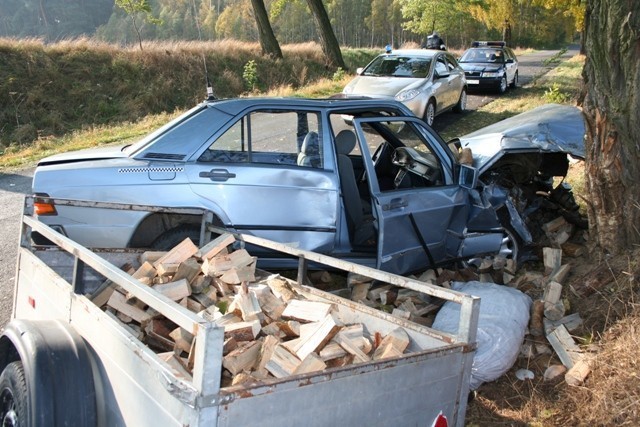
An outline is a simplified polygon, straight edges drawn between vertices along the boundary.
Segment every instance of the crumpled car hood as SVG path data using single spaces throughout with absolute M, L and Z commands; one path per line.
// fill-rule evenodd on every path
M 38 164 L 40 166 L 50 164 L 56 164 L 80 161 L 97 160 L 120 158 L 128 157 L 127 155 L 123 150 L 124 145 L 118 145 L 120 146 L 115 146 L 95 148 L 67 152 L 47 157 L 41 160 Z
M 399 92 L 425 80 L 421 78 L 409 78 L 387 77 L 361 76 L 355 78 L 352 82 L 347 85 L 350 90 L 349 94 L 358 95 L 366 95 L 374 97 L 378 96 L 387 97 L 393 97 Z
M 581 110 L 576 107 L 556 104 L 547 104 L 496 123 L 459 138 L 463 148 L 470 148 L 473 155 L 473 164 L 481 175 L 506 153 L 555 152 L 562 152 L 583 160 L 585 156 L 584 140 L 585 134 L 585 124 Z

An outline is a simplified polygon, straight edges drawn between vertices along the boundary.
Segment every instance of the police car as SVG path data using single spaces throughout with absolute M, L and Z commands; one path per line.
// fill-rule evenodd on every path
M 458 62 L 465 72 L 467 83 L 469 89 L 491 89 L 496 90 L 500 93 L 505 93 L 508 87 L 516 88 L 518 81 L 518 61 L 512 49 L 506 46 L 506 42 L 502 41 L 474 41 L 471 48 L 466 50 Z

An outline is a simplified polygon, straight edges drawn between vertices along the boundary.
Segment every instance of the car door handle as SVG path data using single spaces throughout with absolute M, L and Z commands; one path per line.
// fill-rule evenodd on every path
M 210 178 L 210 180 L 215 181 L 222 182 L 226 181 L 231 178 L 235 178 L 237 174 L 231 173 L 225 169 L 213 169 L 207 172 L 205 171 L 199 173 L 199 177 L 206 178 Z
M 406 207 L 408 207 L 408 201 L 400 198 L 395 198 L 397 199 L 393 199 L 387 204 L 382 206 L 383 210 L 387 211 L 390 210 L 400 209 Z

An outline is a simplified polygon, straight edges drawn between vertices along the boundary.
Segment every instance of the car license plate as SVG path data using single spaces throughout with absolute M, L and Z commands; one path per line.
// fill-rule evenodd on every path
M 479 80 L 474 80 L 476 79 L 469 80 L 468 78 L 467 83 L 470 84 L 479 84 Z

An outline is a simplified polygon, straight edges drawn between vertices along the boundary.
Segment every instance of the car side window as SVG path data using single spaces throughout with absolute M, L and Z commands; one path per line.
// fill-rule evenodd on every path
M 440 75 L 445 75 L 449 73 L 450 72 L 448 67 L 445 62 L 444 58 L 441 57 L 437 60 L 435 69 L 439 76 Z
M 451 71 L 455 70 L 457 68 L 457 64 L 454 59 L 450 58 L 452 57 L 447 56 L 446 59 L 448 68 Z
M 213 142 L 197 161 L 202 162 L 257 163 L 319 168 L 323 168 L 322 145 L 319 114 L 314 112 L 283 110 L 269 110 L 267 111 L 254 111 L 244 116 Z

